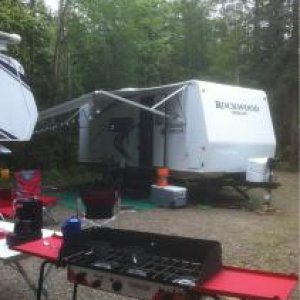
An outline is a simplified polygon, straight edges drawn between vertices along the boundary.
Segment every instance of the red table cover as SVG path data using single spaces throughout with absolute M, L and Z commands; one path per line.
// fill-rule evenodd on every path
M 224 266 L 221 271 L 210 280 L 203 285 L 195 288 L 197 291 L 208 294 L 215 295 L 232 296 L 250 299 L 269 300 L 287 300 L 297 285 L 298 279 L 294 274 L 290 275 L 275 273 L 250 270 L 239 268 Z M 56 262 L 59 254 L 59 251 L 63 241 L 61 237 L 56 236 L 55 236 L 33 241 L 14 247 L 14 249 L 27 254 L 49 260 L 49 261 Z
M 60 249 L 63 241 L 62 237 L 53 235 L 55 236 L 50 237 L 36 240 L 29 242 L 13 247 L 15 251 L 16 250 L 26 254 L 44 259 L 54 262 L 56 262 L 58 258 Z
M 289 275 L 277 273 L 265 272 L 232 267 L 226 267 L 224 266 L 220 272 L 210 280 L 205 283 L 202 287 L 198 288 L 199 291 L 206 292 L 210 294 L 220 294 L 225 296 L 248 297 L 252 299 L 269 300 L 273 299 L 282 300 L 288 299 L 292 292 L 296 287 L 298 279 L 296 275 L 294 274 Z

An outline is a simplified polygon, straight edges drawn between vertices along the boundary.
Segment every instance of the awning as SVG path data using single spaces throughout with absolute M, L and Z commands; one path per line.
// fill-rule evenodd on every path
M 173 97 L 184 90 L 188 84 L 193 81 L 186 81 L 173 84 L 162 86 L 146 88 L 129 88 L 112 91 L 97 90 L 91 93 L 85 94 L 79 97 L 40 112 L 38 122 L 42 122 L 52 118 L 54 118 L 80 108 L 86 104 L 91 103 L 114 101 L 135 107 L 163 117 L 172 118 L 178 118 L 178 116 L 167 115 L 158 108 Z M 153 106 L 142 105 L 136 100 L 146 96 L 162 96 Z

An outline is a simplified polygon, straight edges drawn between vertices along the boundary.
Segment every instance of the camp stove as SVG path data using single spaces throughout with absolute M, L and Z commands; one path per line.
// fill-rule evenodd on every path
M 68 265 L 68 280 L 74 283 L 141 299 L 151 299 L 159 290 L 177 292 L 189 290 L 211 278 L 221 267 L 221 247 L 219 242 L 214 241 L 179 237 L 109 228 L 91 228 L 82 232 L 82 236 L 73 241 L 64 244 L 61 254 L 61 263 Z

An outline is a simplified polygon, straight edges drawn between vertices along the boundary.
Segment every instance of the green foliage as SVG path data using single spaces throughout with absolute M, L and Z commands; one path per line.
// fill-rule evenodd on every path
M 297 69 L 298 21 L 298 2 L 294 0 L 256 0 L 250 1 L 234 0 L 231 5 L 225 0 L 60 0 L 61 10 L 54 16 L 47 11 L 41 0 L 33 8 L 16 0 L 2 0 L 0 10 L 0 30 L 17 32 L 23 36 L 22 47 L 12 47 L 10 53 L 20 59 L 30 77 L 39 107 L 44 108 L 96 89 L 113 89 L 131 86 L 150 86 L 195 78 L 237 84 L 244 86 L 265 89 L 269 96 L 279 142 L 280 152 L 294 160 L 297 155 L 298 123 L 297 119 L 298 81 Z M 40 156 L 43 165 L 61 165 L 65 158 L 63 145 L 67 137 L 58 135 L 43 138 L 33 144 L 47 156 Z M 54 147 L 44 149 L 43 144 L 47 140 L 52 142 Z M 76 145 L 72 144 L 71 149 L 76 149 Z
M 0 8 L 0 30 L 8 32 L 14 32 L 20 34 L 22 37 L 22 42 L 20 46 L 15 46 L 11 47 L 9 53 L 20 61 L 23 65 L 25 69 L 32 87 L 35 92 L 37 102 L 40 107 L 45 107 L 49 102 L 49 96 L 51 88 L 51 84 L 49 81 L 49 75 L 51 71 L 52 50 L 50 46 L 51 36 L 53 36 L 53 32 L 52 28 L 54 27 L 51 16 L 47 14 L 46 10 L 42 2 L 38 2 L 34 10 L 32 10 L 26 5 L 19 1 L 13 0 L 2 0 Z
M 297 53 L 298 45 L 298 1 L 294 0 L 282 1 L 278 0 L 270 1 L 261 1 L 255 0 L 254 23 L 255 35 L 253 39 L 254 48 L 252 69 L 261 87 L 269 92 L 274 121 L 279 144 L 279 153 L 282 157 L 290 160 L 291 164 L 297 165 L 299 148 L 298 141 L 299 132 L 298 125 L 298 57 Z M 289 153 L 286 156 L 287 149 Z
M 168 23 L 170 9 L 166 2 L 159 0 L 143 1 L 139 0 L 119 1 L 114 1 L 112 6 L 111 1 L 78 1 L 72 2 L 71 13 L 67 24 L 68 32 L 68 43 L 71 59 L 71 78 L 72 90 L 77 89 L 88 91 L 101 87 L 111 89 L 125 86 L 158 84 L 162 82 L 166 67 L 171 71 L 169 57 L 172 46 L 168 44 L 171 34 Z M 76 11 L 82 12 L 78 15 Z M 80 82 L 79 87 L 76 81 Z

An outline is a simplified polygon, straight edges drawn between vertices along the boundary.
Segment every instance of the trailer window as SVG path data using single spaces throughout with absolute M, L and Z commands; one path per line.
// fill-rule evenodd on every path
M 108 131 L 114 132 L 117 133 L 124 133 L 129 132 L 132 127 L 134 122 L 133 118 L 124 117 L 122 118 L 111 118 L 108 123 Z

